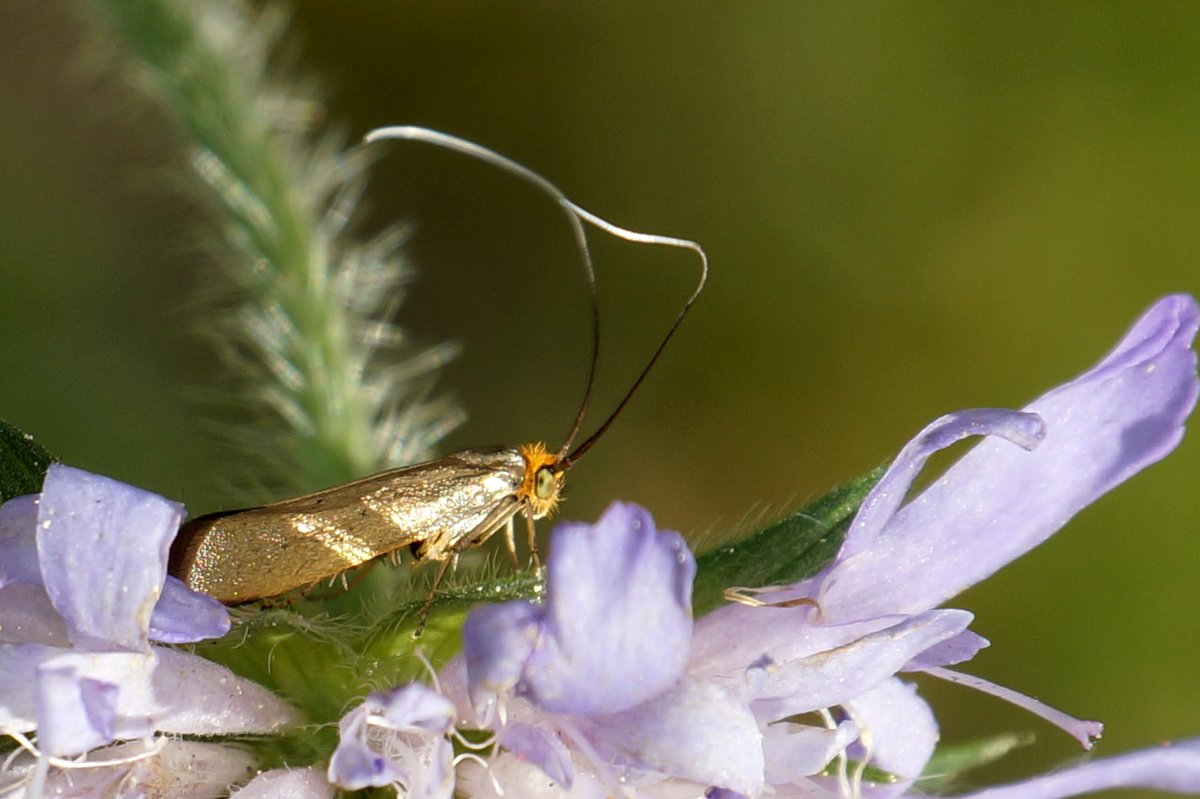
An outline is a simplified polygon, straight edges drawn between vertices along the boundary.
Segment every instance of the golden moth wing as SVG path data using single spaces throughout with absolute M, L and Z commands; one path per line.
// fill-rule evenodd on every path
M 516 449 L 472 450 L 421 464 L 385 472 L 347 484 L 257 508 L 208 515 L 184 524 L 172 548 L 170 572 L 194 589 L 206 591 L 228 605 L 276 595 L 313 584 L 409 544 L 420 542 L 420 557 L 442 560 L 462 548 L 458 543 L 484 538 L 521 508 L 514 495 L 524 476 L 524 460 Z

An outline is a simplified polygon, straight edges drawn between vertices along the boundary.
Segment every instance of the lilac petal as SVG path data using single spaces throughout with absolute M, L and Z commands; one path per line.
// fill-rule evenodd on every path
M 173 644 L 190 643 L 207 639 L 223 637 L 229 630 L 231 626 L 228 610 L 219 601 L 204 593 L 193 591 L 176 578 L 168 575 L 150 619 L 149 636 L 151 640 Z
M 389 760 L 359 740 L 361 736 L 347 737 L 344 733 L 330 760 L 326 777 L 330 783 L 349 790 L 358 790 L 369 787 L 380 787 L 392 784 L 402 776 Z
M 39 495 L 27 495 L 11 499 L 0 506 L 0 587 L 16 582 L 41 585 L 42 577 L 37 558 L 36 537 L 38 505 Z
M 884 476 L 867 496 L 853 522 L 837 558 L 814 580 L 816 597 L 823 621 L 838 622 L 906 612 L 905 593 L 895 594 L 888 574 L 881 573 L 884 554 L 907 575 L 905 585 L 909 593 L 917 589 L 907 584 L 920 581 L 909 572 L 929 571 L 934 552 L 918 546 L 926 541 L 911 542 L 900 539 L 892 532 L 900 505 L 928 458 L 937 452 L 969 436 L 983 435 L 996 437 L 999 446 L 1013 453 L 1036 449 L 1046 433 L 1043 421 L 1038 415 L 995 409 L 974 409 L 946 415 L 927 426 L 899 453 Z M 865 584 L 868 577 L 875 583 L 869 588 Z M 911 611 L 920 612 L 937 603 Z
M 390 760 L 372 749 L 356 738 L 347 738 L 344 734 L 330 760 L 327 776 L 330 783 L 349 790 L 358 790 L 369 787 L 380 787 L 392 784 L 403 777 Z
M 982 649 L 990 646 L 990 641 L 967 629 L 959 634 L 936 645 L 917 655 L 902 671 L 915 671 L 961 663 L 971 660 Z
M 194 654 L 173 649 L 155 647 L 158 663 L 153 676 L 153 693 L 165 707 L 155 727 L 160 731 L 178 734 L 208 735 L 229 734 L 258 734 L 275 732 L 300 722 L 298 715 L 290 705 L 260 684 L 238 676 L 225 667 Z
M 767 783 L 773 786 L 789 784 L 803 784 L 805 778 L 818 773 L 841 752 L 859 736 L 858 726 L 853 721 L 845 721 L 833 729 L 828 729 L 784 722 L 765 726 L 764 745 Z
M 113 480 L 59 464 L 51 464 L 46 477 L 38 514 L 37 550 L 46 589 L 52 603 L 66 621 L 71 642 L 85 648 L 147 651 L 147 635 L 151 614 L 164 580 L 169 546 L 184 515 L 183 506 L 156 495 Z
M 62 649 L 35 644 L 0 644 L 0 732 L 32 732 L 37 726 L 35 691 L 35 676 L 38 666 L 62 653 Z
M 869 547 L 836 564 L 819 599 L 827 620 L 860 618 L 889 613 L 916 613 L 934 606 L 987 576 L 1049 537 L 1078 511 L 1121 482 L 1168 454 L 1178 443 L 1197 396 L 1196 357 L 1190 346 L 1200 320 L 1200 312 L 1191 297 L 1173 296 L 1159 301 L 1144 315 L 1113 352 L 1089 372 L 1039 398 L 1025 409 L 1044 418 L 1047 434 L 1040 447 L 1029 453 L 993 439 L 982 441 L 920 495 L 893 516 Z M 891 469 L 912 470 L 912 464 L 898 461 Z
M 764 780 L 764 757 L 759 727 L 746 705 L 731 693 L 713 683 L 685 680 L 677 686 L 641 705 L 611 716 L 593 718 L 585 733 L 608 758 L 635 768 L 652 770 L 676 778 L 734 790 L 749 796 L 759 796 Z
M 995 436 L 1029 451 L 1035 450 L 1047 434 L 1043 420 L 1035 414 L 999 409 L 973 409 L 948 414 L 928 425 L 899 453 L 883 477 L 863 502 L 848 532 L 837 557 L 839 561 L 847 559 L 871 547 L 895 514 L 913 482 L 931 455 L 971 436 Z
M 465 664 L 470 702 L 476 712 L 486 716 L 495 697 L 513 690 L 521 678 L 525 665 L 535 646 L 539 632 L 539 625 L 544 615 L 542 608 L 526 601 L 513 601 L 499 604 L 478 606 L 471 611 L 463 627 L 463 660 Z
M 894 616 L 866 619 L 852 623 L 826 626 L 818 623 L 813 607 L 752 607 L 737 603 L 729 603 L 697 620 L 688 669 L 689 675 L 706 679 L 741 673 L 742 669 L 765 654 L 773 661 L 782 662 L 797 660 L 842 646 L 869 634 L 894 625 L 898 619 Z
M 501 746 L 521 759 L 531 763 L 539 768 L 552 780 L 569 791 L 574 781 L 574 770 L 569 752 L 557 735 L 540 727 L 528 724 L 513 724 L 500 731 L 499 742 Z
M 803 659 L 776 665 L 769 672 L 762 696 L 751 705 L 757 717 L 769 722 L 797 714 L 842 704 L 870 690 L 890 678 L 921 652 L 962 632 L 973 618 L 969 612 L 958 610 L 937 610 L 911 618 L 878 632 L 867 635 L 844 646 Z
M 402 795 L 414 799 L 450 796 L 453 791 L 452 747 L 443 735 L 452 725 L 454 709 L 450 701 L 428 687 L 413 683 L 386 692 L 369 695 L 362 704 L 348 713 L 339 724 L 339 743 L 329 764 L 328 780 L 338 786 L 352 790 L 396 784 L 403 789 Z
M 376 708 L 372 711 L 380 720 L 393 730 L 428 733 L 441 736 L 453 728 L 454 706 L 449 700 L 434 690 L 418 683 L 411 683 L 369 696 L 367 701 Z
M 329 782 L 350 790 L 389 785 L 402 776 L 391 761 L 368 745 L 368 718 L 373 708 L 365 701 L 344 716 L 339 723 L 339 742 L 331 758 L 327 774 Z
M 255 777 L 243 787 L 230 794 L 230 799 L 332 799 L 335 792 L 334 786 L 329 783 L 318 768 L 303 768 L 301 769 L 278 769 L 265 772 Z
M 118 652 L 114 653 L 79 653 L 59 654 L 39 663 L 34 678 L 34 697 L 40 748 L 47 753 L 60 756 L 77 755 L 116 739 L 144 737 L 154 731 L 156 714 L 162 710 L 154 699 L 151 681 L 156 659 L 152 654 Z
M 53 606 L 41 584 L 14 582 L 0 588 L 0 642 L 13 643 L 36 643 L 63 648 L 68 645 L 66 625 Z
M 696 564 L 683 539 L 673 531 L 657 531 L 648 512 L 633 504 L 613 503 L 595 525 L 561 524 L 554 532 L 548 564 L 546 615 L 542 637 L 527 664 L 520 691 L 543 710 L 580 715 L 604 714 L 622 711 L 658 694 L 679 679 L 688 658 L 692 632 L 691 590 Z
M 1152 748 L 1116 757 L 1096 760 L 1074 767 L 1021 782 L 986 789 L 963 796 L 958 799 L 1059 799 L 1119 788 L 1140 788 L 1192 795 L 1200 792 L 1200 738 Z
M 287 704 L 257 683 L 235 676 L 224 667 L 191 654 L 157 647 L 150 656 L 139 653 L 84 653 L 33 644 L 13 645 L 0 644 L 0 731 L 30 732 L 37 728 L 43 747 L 52 753 L 75 754 L 119 738 L 139 737 L 155 730 L 184 734 L 216 735 L 273 732 L 298 722 L 296 714 Z
M 860 729 L 860 742 L 870 741 L 870 751 L 851 752 L 852 757 L 863 758 L 869 754 L 871 764 L 899 778 L 899 782 L 875 787 L 869 794 L 873 799 L 900 796 L 911 783 L 918 778 L 933 752 L 938 739 L 938 726 L 929 705 L 917 694 L 915 686 L 894 678 L 842 705 Z

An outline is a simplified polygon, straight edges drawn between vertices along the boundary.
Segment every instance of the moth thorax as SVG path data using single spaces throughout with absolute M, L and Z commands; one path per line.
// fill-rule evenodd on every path
M 521 485 L 517 491 L 517 496 L 525 505 L 531 517 L 537 519 L 543 518 L 554 511 L 558 503 L 564 480 L 565 472 L 558 467 L 558 457 L 548 452 L 542 443 L 521 445 L 519 450 L 525 462 L 525 474 Z

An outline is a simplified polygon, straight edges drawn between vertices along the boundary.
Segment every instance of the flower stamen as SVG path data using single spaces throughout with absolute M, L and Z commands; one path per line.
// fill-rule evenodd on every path
M 950 682 L 963 685 L 1004 700 L 1024 709 L 1060 728 L 1076 739 L 1085 750 L 1090 750 L 1095 742 L 1103 735 L 1103 723 L 1079 719 L 1012 689 L 1001 686 L 979 677 L 958 672 L 941 667 L 928 667 L 922 671 L 931 675 Z
M 773 586 L 757 587 L 731 586 L 724 589 L 723 598 L 728 601 L 756 608 L 766 607 L 789 608 L 807 606 L 815 608 L 819 611 L 820 607 L 818 601 L 808 596 L 795 597 L 773 601 L 758 598 L 767 594 L 792 590 L 795 586 Z
M 66 771 L 107 768 L 130 765 L 139 761 L 151 758 L 162 752 L 169 741 L 163 736 L 145 740 L 146 747 L 142 752 L 117 758 L 98 760 L 86 760 L 86 753 L 77 759 L 68 759 L 47 755 L 38 748 L 34 740 L 19 732 L 12 731 L 5 733 L 17 743 L 17 748 L 4 758 L 1 770 L 6 774 L 10 773 L 17 758 L 24 753 L 34 759 L 33 768 L 27 769 L 10 783 L 0 786 L 0 794 L 6 795 L 22 787 L 28 787 L 26 795 L 33 799 L 41 799 L 45 794 L 45 783 L 51 768 Z
M 851 799 L 852 796 L 848 774 L 848 761 L 845 748 L 841 748 L 836 756 L 837 768 L 835 773 L 838 783 L 838 794 L 845 799 Z M 827 730 L 837 730 L 837 724 L 828 708 L 823 708 L 816 711 Z
M 873 756 L 873 736 L 869 728 L 861 727 L 859 731 L 859 742 L 863 750 L 862 756 L 855 767 L 850 786 L 852 799 L 861 799 L 864 774 Z
M 492 785 L 494 791 L 500 796 L 505 796 L 505 791 L 501 782 L 492 769 L 492 763 L 496 755 L 495 751 L 490 759 L 483 758 L 473 753 L 464 753 L 457 756 L 451 761 L 456 771 L 458 766 L 461 762 L 475 762 L 483 769 Z

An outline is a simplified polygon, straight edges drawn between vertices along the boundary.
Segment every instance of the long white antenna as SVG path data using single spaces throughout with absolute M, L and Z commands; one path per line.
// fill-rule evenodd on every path
M 704 287 L 708 272 L 708 259 L 702 247 L 696 241 L 633 231 L 607 221 L 572 202 L 558 187 L 536 172 L 494 151 L 459 137 L 419 126 L 391 126 L 374 129 L 365 136 L 365 142 L 371 143 L 387 139 L 424 142 L 464 154 L 495 166 L 536 186 L 552 198 L 566 213 L 578 246 L 589 285 L 593 323 L 593 356 L 585 393 L 571 430 L 558 454 L 561 469 L 567 468 L 603 434 L 623 409 L 652 368 Z M 574 451 L 569 451 L 579 432 L 593 392 L 599 355 L 599 313 L 595 272 L 584 227 L 585 222 L 613 236 L 634 243 L 672 247 L 693 251 L 701 261 L 700 279 L 648 363 L 615 409 L 600 427 Z

